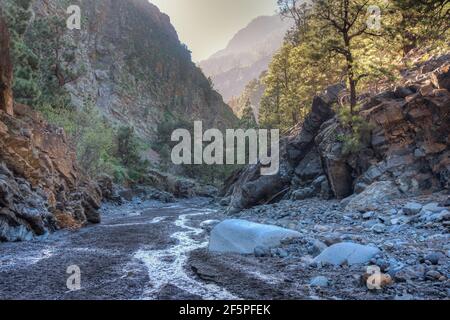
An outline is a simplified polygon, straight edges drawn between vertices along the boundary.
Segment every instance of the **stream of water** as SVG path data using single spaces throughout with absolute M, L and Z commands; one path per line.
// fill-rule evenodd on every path
M 170 237 L 176 240 L 176 244 L 166 249 L 160 250 L 140 250 L 135 254 L 135 258 L 143 261 L 148 269 L 150 279 L 153 286 L 144 293 L 144 299 L 155 299 L 163 286 L 170 284 L 175 286 L 191 294 L 200 296 L 204 299 L 219 299 L 223 300 L 238 299 L 238 298 L 224 289 L 213 284 L 206 284 L 192 278 L 186 273 L 185 266 L 190 252 L 201 248 L 205 248 L 208 244 L 207 240 L 199 237 L 204 231 L 201 229 L 189 225 L 189 218 L 197 216 L 206 216 L 215 211 L 208 209 L 204 209 L 200 212 L 190 209 L 181 209 L 182 213 L 174 223 L 174 225 L 182 230 L 172 234 Z M 153 220 L 157 221 L 160 219 L 156 218 Z

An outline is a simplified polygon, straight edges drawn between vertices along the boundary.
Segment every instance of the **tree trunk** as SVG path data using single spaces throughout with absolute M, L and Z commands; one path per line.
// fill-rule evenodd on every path
M 348 35 L 349 34 L 344 34 L 344 40 L 347 52 L 346 56 L 347 70 L 347 75 L 349 84 L 350 96 L 350 110 L 352 116 L 357 103 L 356 83 L 357 84 L 355 77 L 354 70 L 354 61 L 350 45 L 350 39 Z
M 12 62 L 10 56 L 10 41 L 9 32 L 5 21 L 3 18 L 1 8 L 0 9 L 0 109 L 6 112 L 7 114 L 12 115 L 14 114 L 13 109 L 13 94 L 12 89 L 13 73 L 13 69 Z

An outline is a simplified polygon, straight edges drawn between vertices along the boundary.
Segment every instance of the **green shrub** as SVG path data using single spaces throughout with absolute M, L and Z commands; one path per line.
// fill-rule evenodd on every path
M 352 114 L 349 107 L 345 106 L 338 110 L 338 117 L 340 122 L 346 133 L 337 135 L 337 139 L 343 143 L 342 154 L 347 155 L 355 154 L 362 150 L 365 145 L 370 141 L 372 127 L 370 125 L 361 115 L 357 114 Z

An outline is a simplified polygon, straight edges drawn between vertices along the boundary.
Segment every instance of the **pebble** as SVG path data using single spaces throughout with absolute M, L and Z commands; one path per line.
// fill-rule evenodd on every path
M 446 209 L 447 208 L 440 207 L 438 203 L 432 202 L 434 203 L 430 203 L 422 207 L 421 213 L 425 213 L 427 211 L 434 213 L 438 213 Z
M 318 240 L 314 240 L 311 244 L 308 250 L 308 253 L 314 256 L 317 256 L 328 247 L 326 244 Z
M 428 280 L 438 280 L 440 279 L 442 275 L 437 271 L 433 270 L 428 271 L 425 275 L 425 278 Z
M 372 226 L 371 230 L 376 233 L 379 234 L 384 233 L 386 229 L 384 225 L 382 224 L 374 224 L 376 225 Z
M 289 256 L 288 252 L 285 250 L 281 248 L 279 248 L 275 250 L 275 255 L 276 255 L 281 258 L 285 258 Z
M 363 226 L 365 228 L 371 228 L 379 222 L 376 220 L 370 220 L 365 222 L 364 221 Z
M 443 254 L 438 252 L 434 252 L 425 256 L 425 261 L 430 261 L 432 265 L 436 265 L 440 262 L 438 261 L 443 258 Z
M 266 247 L 259 246 L 254 249 L 254 253 L 256 257 L 267 257 L 271 255 L 271 253 L 270 249 Z
M 393 215 L 397 215 L 398 213 L 399 212 L 395 209 L 390 209 L 386 212 L 390 215 L 393 216 Z
M 405 224 L 410 222 L 410 218 L 409 218 L 406 216 L 400 216 L 395 218 L 394 218 L 390 221 L 392 225 Z
M 405 301 L 414 300 L 414 296 L 410 294 L 406 293 L 405 293 L 401 295 L 396 295 L 394 298 L 394 300 L 399 301 Z
M 362 217 L 363 219 L 368 220 L 373 218 L 374 216 L 375 218 L 375 212 L 371 211 L 364 213 Z
M 310 286 L 315 287 L 325 287 L 329 286 L 329 282 L 328 278 L 327 278 L 323 276 L 319 276 L 314 278 L 310 281 Z
M 421 204 L 413 202 L 408 202 L 403 208 L 403 210 L 404 214 L 409 215 L 415 215 L 419 213 L 422 209 L 423 207 Z

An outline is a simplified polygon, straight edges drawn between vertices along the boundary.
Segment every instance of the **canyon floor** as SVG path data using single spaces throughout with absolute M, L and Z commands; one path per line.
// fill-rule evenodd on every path
M 438 225 L 423 225 L 408 223 L 389 225 L 381 211 L 364 216 L 355 214 L 342 216 L 337 201 L 310 200 L 304 201 L 285 201 L 278 204 L 262 206 L 244 211 L 235 217 L 298 229 L 305 237 L 285 243 L 265 256 L 208 253 L 207 248 L 209 231 L 199 225 L 205 220 L 225 220 L 223 210 L 205 199 L 192 199 L 169 204 L 136 200 L 117 207 L 107 203 L 102 209 L 103 222 L 77 231 L 60 231 L 38 241 L 0 244 L 1 257 L 0 272 L 0 299 L 164 299 L 417 299 L 450 299 L 450 280 L 449 235 L 445 228 Z M 370 291 L 361 280 L 367 266 L 328 266 L 314 265 L 311 261 L 321 243 L 352 241 L 364 244 L 371 243 L 381 248 L 383 252 L 371 262 L 392 273 L 393 283 L 380 290 Z M 71 291 L 66 286 L 68 276 L 67 267 L 77 265 L 81 272 L 81 290 Z M 311 285 L 311 279 L 318 276 L 326 277 L 327 284 L 319 286 Z M 434 198 L 414 199 L 420 202 L 443 199 L 438 195 Z M 383 223 L 385 230 L 372 227 Z

